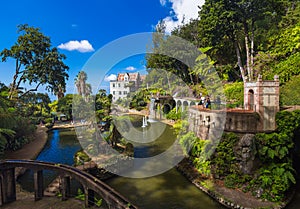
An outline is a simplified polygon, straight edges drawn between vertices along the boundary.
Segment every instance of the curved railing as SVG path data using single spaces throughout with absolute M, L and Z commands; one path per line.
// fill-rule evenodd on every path
M 124 197 L 109 186 L 100 180 L 88 173 L 80 170 L 74 167 L 66 165 L 32 160 L 4 160 L 0 162 L 0 171 L 11 169 L 13 169 L 17 167 L 21 167 L 37 171 L 46 170 L 51 170 L 56 171 L 60 173 L 60 175 L 67 176 L 75 179 L 82 184 L 86 191 L 92 191 L 100 195 L 106 202 L 111 208 L 124 209 L 133 209 L 138 208 L 133 205 Z M 2 185 L 8 183 L 4 181 L 5 176 L 3 176 L 5 172 L 1 172 L 1 191 L 3 191 Z M 3 192 L 1 192 L 2 198 L 3 200 Z

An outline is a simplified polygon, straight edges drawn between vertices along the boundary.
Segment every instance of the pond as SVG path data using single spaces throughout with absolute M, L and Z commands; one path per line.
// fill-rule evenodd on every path
M 116 177 L 108 180 L 105 182 L 125 196 L 134 204 L 138 206 L 142 209 L 195 209 L 193 208 L 202 209 L 223 209 L 225 208 L 197 188 L 184 177 L 174 168 L 153 177 L 143 178 Z M 45 147 L 37 158 L 37 160 L 59 163 L 71 165 L 74 163 L 73 157 L 76 152 L 81 149 L 80 143 L 78 141 L 74 129 L 57 129 L 49 133 L 49 138 Z M 167 125 L 157 139 L 148 143 L 140 143 L 137 141 L 133 141 L 135 149 L 135 158 L 143 158 L 159 154 L 169 147 L 173 142 L 175 138 L 173 128 Z M 33 191 L 33 175 L 32 171 L 28 171 L 17 180 L 26 191 Z M 291 204 L 286 208 L 293 209 L 299 208 L 300 202 L 300 188 L 298 187 L 295 197 Z M 56 177 L 56 173 L 49 171 L 44 172 L 45 177 L 44 181 L 46 185 L 52 181 Z M 166 126 L 159 122 L 149 124 L 153 127 Z M 150 136 L 154 135 L 155 129 L 148 129 L 146 133 Z M 143 131 L 141 127 L 137 127 L 137 129 Z M 74 194 L 76 189 L 73 188 Z M 80 187 L 77 184 L 76 188 Z
M 48 136 L 48 140 L 45 146 L 41 152 L 35 160 L 50 162 L 70 165 L 74 165 L 74 161 L 73 157 L 76 152 L 81 149 L 80 143 L 77 139 L 74 129 L 55 129 L 50 132 Z M 21 185 L 21 187 L 27 191 L 34 192 L 33 185 L 33 171 L 29 170 L 25 172 L 25 174 L 19 177 L 18 181 Z M 56 172 L 45 170 L 47 171 L 43 171 L 44 179 L 44 187 L 52 182 L 57 176 Z

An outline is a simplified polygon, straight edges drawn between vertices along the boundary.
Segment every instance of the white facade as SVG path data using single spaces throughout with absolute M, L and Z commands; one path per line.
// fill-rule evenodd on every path
M 139 88 L 139 86 L 141 83 L 141 79 L 139 73 L 119 73 L 117 77 L 117 80 L 114 80 L 110 81 L 110 94 L 114 95 L 113 96 L 113 102 L 117 101 L 118 99 L 122 99 L 127 97 L 128 93 L 135 91 Z
M 110 94 L 114 95 L 113 96 L 113 102 L 117 101 L 118 99 L 122 99 L 127 97 L 127 95 L 130 91 L 130 87 L 128 86 L 129 82 L 122 81 L 118 81 L 114 80 L 116 81 L 110 81 Z

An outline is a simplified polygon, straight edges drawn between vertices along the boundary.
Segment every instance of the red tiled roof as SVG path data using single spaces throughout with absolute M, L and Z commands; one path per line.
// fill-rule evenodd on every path
M 125 74 L 127 74 L 129 78 L 128 80 L 131 81 L 137 81 L 139 74 L 140 73 L 119 73 L 117 77 L 117 81 L 124 81 Z

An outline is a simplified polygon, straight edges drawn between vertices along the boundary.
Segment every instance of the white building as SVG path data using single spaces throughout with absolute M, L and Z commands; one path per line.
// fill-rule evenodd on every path
M 141 77 L 139 73 L 119 73 L 117 77 L 117 80 L 111 80 L 110 83 L 110 94 L 114 95 L 113 96 L 113 102 L 117 101 L 118 99 L 122 99 L 127 97 L 128 93 L 136 91 L 139 87 L 142 81 L 141 82 Z

